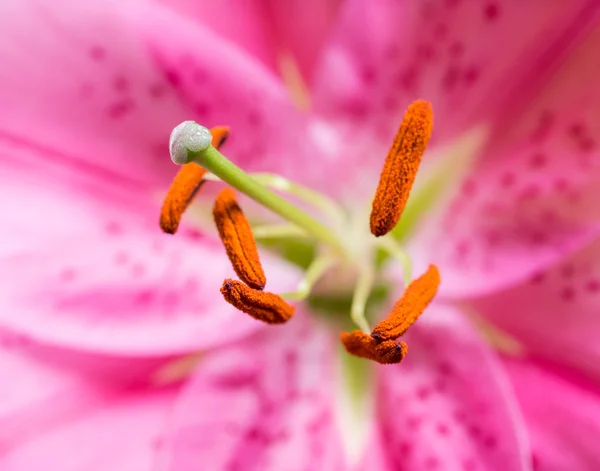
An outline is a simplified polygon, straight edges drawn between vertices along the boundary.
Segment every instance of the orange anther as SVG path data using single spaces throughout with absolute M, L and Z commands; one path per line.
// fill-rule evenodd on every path
M 371 336 L 377 341 L 382 341 L 393 340 L 404 334 L 407 330 L 416 320 L 432 300 L 436 293 L 440 282 L 440 277 L 438 269 L 435 265 L 430 265 L 426 273 L 411 282 L 402 296 L 395 305 L 386 319 L 378 323 L 372 331 Z
M 433 124 L 433 112 L 430 102 L 418 100 L 411 104 L 407 110 L 390 150 L 387 155 L 373 202 L 370 223 L 371 233 L 378 237 L 386 234 L 393 229 L 398 222 L 404 209 L 424 152 L 432 132 Z
M 350 354 L 375 361 L 382 364 L 391 364 L 400 363 L 405 356 L 408 348 L 406 342 L 392 340 L 378 341 L 363 331 L 357 330 L 350 333 L 346 332 L 341 333 L 340 338 L 345 348 Z
M 202 187 L 206 170 L 195 163 L 191 162 L 182 166 L 176 175 L 169 189 L 164 201 L 161 211 L 159 223 L 162 230 L 167 233 L 171 234 L 175 234 L 179 226 L 182 215 L 193 200 L 195 196 Z M 215 148 L 219 148 L 225 141 L 229 134 L 229 128 L 224 126 L 219 126 L 211 129 L 212 139 L 212 144 Z
M 253 289 L 238 280 L 226 279 L 222 285 L 221 292 L 225 300 L 241 311 L 246 313 L 258 320 L 271 324 L 278 324 L 283 323 L 290 319 L 294 313 L 294 307 L 290 305 L 280 296 L 276 294 Z
M 264 288 L 267 280 L 261 265 L 257 248 L 250 225 L 239 205 L 238 205 L 235 192 L 230 188 L 225 188 L 217 196 L 213 209 L 213 215 L 217 228 L 226 250 L 227 254 L 236 273 L 242 281 L 252 288 L 260 290 Z

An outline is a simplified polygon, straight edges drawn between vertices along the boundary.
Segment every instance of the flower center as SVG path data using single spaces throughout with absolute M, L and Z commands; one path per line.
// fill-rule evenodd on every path
M 182 216 L 204 183 L 209 180 L 223 181 L 284 219 L 284 224 L 251 227 L 237 201 L 233 188 L 224 188 L 215 199 L 213 217 L 228 257 L 240 281 L 227 278 L 220 289 L 224 299 L 239 310 L 261 321 L 272 324 L 286 322 L 294 315 L 294 307 L 287 301 L 302 301 L 310 296 L 318 282 L 326 279 L 329 273 L 345 273 L 353 287 L 350 317 L 360 330 L 341 333 L 341 341 L 349 353 L 384 364 L 400 362 L 407 352 L 407 345 L 399 339 L 419 316 L 435 296 L 440 280 L 437 268 L 431 265 L 425 274 L 411 281 L 410 259 L 390 233 L 399 222 L 432 131 L 433 115 L 430 103 L 419 100 L 409 106 L 385 161 L 370 211 L 370 226 L 366 222 L 366 214 L 354 213 L 348 214 L 337 203 L 326 196 L 274 174 L 247 174 L 217 150 L 228 137 L 228 127 L 218 127 L 210 130 L 188 120 L 175 128 L 170 139 L 171 159 L 182 167 L 172 183 L 161 211 L 160 226 L 166 233 L 175 234 Z M 306 269 L 303 279 L 294 292 L 277 294 L 263 291 L 267 282 L 254 238 L 305 238 L 316 243 L 316 255 Z M 365 314 L 367 300 L 373 291 L 378 274 L 377 257 L 381 252 L 398 261 L 403 267 L 405 291 L 388 316 L 371 330 Z M 272 190 L 290 194 L 313 206 L 323 217 L 318 220 Z

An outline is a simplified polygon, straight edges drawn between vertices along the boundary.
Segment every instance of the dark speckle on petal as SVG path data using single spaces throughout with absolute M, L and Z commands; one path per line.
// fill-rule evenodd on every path
M 450 45 L 449 52 L 452 57 L 457 58 L 463 55 L 465 50 L 465 47 L 463 43 L 459 42 L 455 42 Z
M 93 61 L 99 62 L 103 60 L 106 56 L 106 51 L 104 47 L 99 45 L 95 45 L 90 48 L 89 53 L 89 54 Z
M 470 86 L 474 84 L 478 79 L 480 75 L 479 69 L 477 67 L 473 66 L 468 68 L 467 69 L 464 74 L 464 80 L 466 84 Z
M 77 275 L 77 271 L 73 268 L 66 268 L 61 271 L 59 275 L 60 281 L 65 282 L 69 282 L 73 281 L 76 277 Z
M 500 179 L 501 185 L 502 187 L 507 188 L 511 187 L 515 184 L 516 180 L 516 175 L 513 173 L 507 172 L 501 176 L 501 181 Z
M 162 84 L 154 84 L 149 87 L 149 93 L 151 97 L 156 99 L 160 98 L 166 94 L 167 90 L 166 86 Z
M 530 161 L 531 167 L 537 169 L 544 167 L 547 163 L 547 158 L 545 154 L 541 153 L 536 153 L 531 157 Z
M 105 229 L 105 230 L 108 235 L 114 235 L 112 236 L 124 234 L 123 233 L 124 231 L 122 226 L 119 222 L 115 221 L 111 221 L 106 224 Z
M 111 119 L 119 119 L 124 117 L 133 110 L 135 106 L 133 101 L 130 99 L 126 99 L 117 102 L 109 106 L 107 111 L 108 115 Z
M 129 257 L 127 253 L 123 252 L 117 252 L 114 257 L 114 261 L 116 265 L 124 265 L 129 261 Z
M 575 292 L 572 286 L 567 286 L 562 289 L 561 294 L 561 298 L 565 301 L 571 301 L 573 300 L 575 296 Z
M 484 11 L 484 15 L 487 20 L 492 21 L 496 20 L 498 18 L 499 14 L 499 8 L 497 3 L 488 3 L 485 7 Z
M 586 286 L 587 291 L 592 293 L 596 293 L 600 291 L 600 281 L 596 280 L 597 279 L 593 279 L 589 281 L 588 282 Z
M 126 91 L 129 87 L 129 83 L 126 77 L 120 75 L 116 77 L 115 78 L 113 83 L 114 89 L 118 92 L 122 92 Z
M 176 71 L 172 70 L 167 70 L 165 73 L 166 78 L 169 83 L 175 88 L 181 85 L 181 78 L 179 74 Z

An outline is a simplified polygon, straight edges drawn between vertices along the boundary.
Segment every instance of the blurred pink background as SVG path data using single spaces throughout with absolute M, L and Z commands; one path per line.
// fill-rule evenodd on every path
M 0 471 L 384 470 L 517 471 L 597 471 L 600 467 L 600 216 L 597 202 L 600 172 L 600 2 L 593 0 L 54 0 L 3 0 L 0 4 L 0 257 Z M 348 310 L 355 272 L 326 274 L 309 300 L 296 303 L 296 315 L 283 326 L 264 325 L 226 304 L 218 289 L 233 272 L 209 216 L 217 182 L 199 196 L 174 237 L 158 228 L 160 205 L 178 168 L 169 159 L 169 134 L 183 120 L 232 128 L 222 153 L 248 172 L 272 172 L 308 186 L 337 201 L 349 217 L 338 236 L 360 253 L 373 249 L 368 236 L 368 210 L 386 154 L 407 106 L 417 98 L 432 102 L 435 127 L 398 238 L 419 276 L 430 262 L 439 266 L 442 282 L 438 296 L 406 336 L 409 354 L 400 365 L 380 365 L 351 357 L 340 348 L 339 331 L 352 328 Z M 293 291 L 312 257 L 283 242 L 259 246 L 270 292 Z M 403 290 L 401 268 L 389 264 L 376 275 L 386 294 L 369 304 L 369 320 L 380 321 Z M 240 201 L 258 221 L 266 215 L 246 198 Z M 357 271 L 372 269 L 370 259 L 357 256 L 352 262 Z

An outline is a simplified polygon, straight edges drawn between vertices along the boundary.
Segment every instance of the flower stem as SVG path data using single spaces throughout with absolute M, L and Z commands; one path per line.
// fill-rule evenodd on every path
M 341 253 L 345 252 L 344 248 L 333 232 L 312 217 L 256 181 L 249 175 L 224 156 L 212 146 L 197 152 L 189 152 L 189 157 L 203 167 L 236 189 L 245 194 L 258 203 L 271 210 L 285 219 L 304 229 L 316 238 Z
M 307 235 L 305 231 L 292 224 L 283 223 L 285 224 L 263 225 L 253 227 L 252 230 L 255 239 L 287 238 L 307 237 Z
M 394 239 L 388 236 L 388 237 L 379 238 L 376 243 L 380 247 L 385 250 L 388 254 L 400 262 L 403 268 L 403 278 L 404 284 L 406 287 L 410 283 L 412 276 L 412 263 L 410 258 L 407 254 Z

